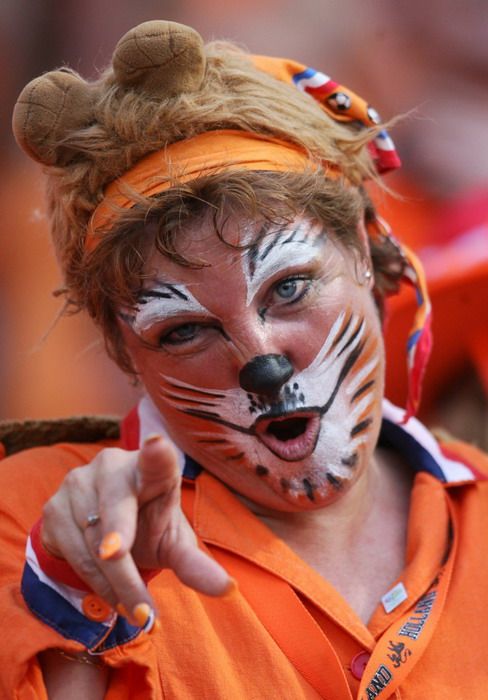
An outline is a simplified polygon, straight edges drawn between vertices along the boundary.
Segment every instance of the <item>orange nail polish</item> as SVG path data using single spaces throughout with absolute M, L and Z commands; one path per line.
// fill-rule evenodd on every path
M 119 603 L 115 606 L 116 611 L 121 615 L 126 618 L 130 617 L 129 616 L 129 614 L 123 604 Z
M 98 550 L 99 556 L 102 560 L 106 560 L 112 557 L 120 550 L 122 543 L 120 533 L 114 531 L 109 533 L 104 536 Z
M 162 439 L 162 435 L 158 433 L 152 433 L 148 435 L 144 441 L 144 446 L 151 444 L 156 441 Z
M 161 623 L 159 619 L 160 618 L 155 618 L 152 626 L 149 632 L 151 635 L 160 631 L 162 627 Z
M 234 578 L 230 578 L 229 581 L 227 588 L 226 588 L 221 596 L 226 597 L 230 596 L 238 591 L 238 586 L 237 582 Z
M 151 610 L 150 606 L 146 603 L 140 603 L 134 607 L 132 612 L 132 616 L 136 621 L 138 626 L 143 627 L 147 622 L 151 614 Z

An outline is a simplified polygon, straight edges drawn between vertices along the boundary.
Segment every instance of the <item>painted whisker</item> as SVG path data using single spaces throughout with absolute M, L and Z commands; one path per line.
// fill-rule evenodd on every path
M 346 319 L 344 312 L 341 317 L 344 321 L 344 322 L 332 344 L 333 348 L 340 343 L 344 336 L 348 331 L 352 321 L 353 316 L 351 311 Z
M 240 452 L 240 453 L 234 455 L 230 455 L 224 458 L 228 461 L 232 461 L 242 459 L 242 456 L 243 458 L 245 454 L 244 452 Z
M 343 484 L 342 479 L 338 478 L 328 471 L 326 475 L 327 480 L 336 490 L 340 490 L 342 488 Z
M 308 369 L 310 371 L 316 371 L 319 367 L 323 365 L 325 360 L 329 358 L 339 346 L 349 328 L 353 318 L 352 312 L 349 316 L 344 329 L 344 320 L 346 317 L 346 311 L 342 311 L 334 323 L 322 347 L 311 364 Z
M 353 378 L 352 376 L 346 390 L 347 394 L 351 395 L 358 389 L 360 385 L 368 381 L 374 376 L 378 366 L 378 358 L 375 354 L 372 359 L 364 358 L 365 365 L 359 369 L 357 367 Z
M 195 399 L 191 399 L 184 397 L 178 397 L 180 401 L 185 403 L 186 404 L 192 404 L 202 406 L 214 407 L 215 405 L 216 404 L 212 403 Z M 168 394 L 166 395 L 170 398 L 177 398 L 173 395 Z M 164 396 L 163 392 L 160 393 Z
M 315 488 L 308 478 L 304 478 L 302 481 L 303 486 L 307 497 L 310 501 L 314 501 L 315 499 L 314 490 Z
M 370 407 L 374 400 L 374 394 L 370 391 L 362 396 L 359 400 L 354 406 L 351 411 L 351 417 L 355 422 L 359 422 L 365 418 L 370 412 Z
M 348 467 L 353 468 L 355 467 L 358 461 L 358 456 L 359 458 L 358 452 L 353 452 L 352 454 L 347 457 L 341 459 L 341 464 Z
M 224 419 L 218 414 L 205 411 L 200 411 L 196 409 L 185 409 L 177 408 L 181 413 L 203 419 L 232 429 L 245 434 L 251 435 L 255 435 L 254 427 L 252 426 L 248 428 L 244 426 L 240 426 Z
M 352 411 L 352 416 L 356 423 L 361 422 L 369 416 L 371 412 L 370 407 L 374 397 L 372 392 L 365 395 L 354 408 Z
M 336 357 L 340 357 L 345 351 L 355 340 L 360 338 L 364 329 L 364 319 L 362 319 L 357 325 L 354 330 L 352 334 L 347 341 L 342 347 L 340 351 Z
M 330 408 L 343 382 L 360 356 L 364 346 L 364 341 L 354 349 L 345 360 L 334 388 L 328 400 L 322 408 L 322 415 L 326 413 Z
M 219 393 L 206 389 L 202 389 L 197 387 L 191 386 L 186 385 L 182 383 L 181 384 L 173 382 L 163 375 L 161 375 L 167 385 L 182 392 L 187 392 L 191 394 L 197 394 L 201 395 L 205 397 L 210 397 L 219 399 L 223 399 L 226 397 L 225 394 Z
M 351 398 L 351 404 L 355 402 L 359 397 L 375 385 L 375 380 L 371 379 L 363 384 L 353 395 Z
M 188 415 L 191 415 L 215 422 L 216 423 L 230 427 L 236 427 L 233 425 L 229 426 L 227 421 L 221 419 L 220 415 L 216 413 L 207 411 L 200 411 L 196 409 L 178 409 L 179 411 Z M 247 430 L 243 430 L 243 432 L 247 432 Z
M 359 434 L 366 430 L 372 424 L 373 420 L 371 417 L 369 417 L 365 419 L 356 424 L 352 429 L 350 434 L 351 438 L 354 437 Z

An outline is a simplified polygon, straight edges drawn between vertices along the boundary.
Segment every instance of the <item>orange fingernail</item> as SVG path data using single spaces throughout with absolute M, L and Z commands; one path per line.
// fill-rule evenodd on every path
M 155 618 L 152 626 L 150 630 L 149 629 L 149 634 L 153 634 L 160 631 L 162 626 L 160 621 L 159 618 Z
M 133 608 L 132 615 L 138 626 L 143 627 L 147 622 L 151 615 L 151 610 L 150 606 L 146 603 L 140 603 Z
M 224 597 L 230 596 L 236 592 L 238 591 L 238 586 L 237 582 L 234 578 L 230 578 L 229 581 L 228 585 L 224 591 L 222 595 Z
M 117 612 L 124 617 L 128 619 L 129 615 L 126 609 L 123 604 L 119 603 L 115 606 Z
M 162 435 L 158 433 L 151 433 L 145 438 L 144 442 L 144 446 L 151 444 L 156 441 L 162 439 Z
M 120 549 L 122 544 L 121 534 L 115 531 L 114 531 L 109 533 L 104 536 L 98 550 L 99 557 L 103 560 L 109 559 L 115 555 Z

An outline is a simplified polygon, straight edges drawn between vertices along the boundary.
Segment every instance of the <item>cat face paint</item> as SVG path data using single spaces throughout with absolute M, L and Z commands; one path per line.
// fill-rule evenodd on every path
M 244 250 L 234 250 L 216 238 L 211 224 L 188 231 L 189 251 L 210 264 L 198 270 L 182 267 L 158 255 L 150 262 L 155 281 L 146 286 L 134 315 L 124 316 L 123 333 L 147 390 L 163 417 L 169 433 L 179 446 L 207 469 L 238 492 L 260 504 L 285 510 L 311 509 L 335 501 L 365 472 L 376 442 L 380 421 L 380 401 L 383 385 L 383 350 L 378 318 L 368 286 L 358 283 L 353 254 L 337 245 L 318 224 L 300 219 L 282 229 L 253 235 L 254 244 Z

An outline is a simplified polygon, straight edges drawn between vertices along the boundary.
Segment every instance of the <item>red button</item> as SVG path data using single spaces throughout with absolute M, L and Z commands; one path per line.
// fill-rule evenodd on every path
M 362 678 L 365 669 L 369 661 L 371 654 L 365 651 L 361 651 L 352 658 L 351 663 L 351 672 L 354 677 L 359 680 Z
M 82 601 L 82 609 L 87 618 L 93 621 L 100 622 L 104 621 L 112 615 L 112 610 L 111 606 L 98 596 L 94 594 L 87 594 Z

